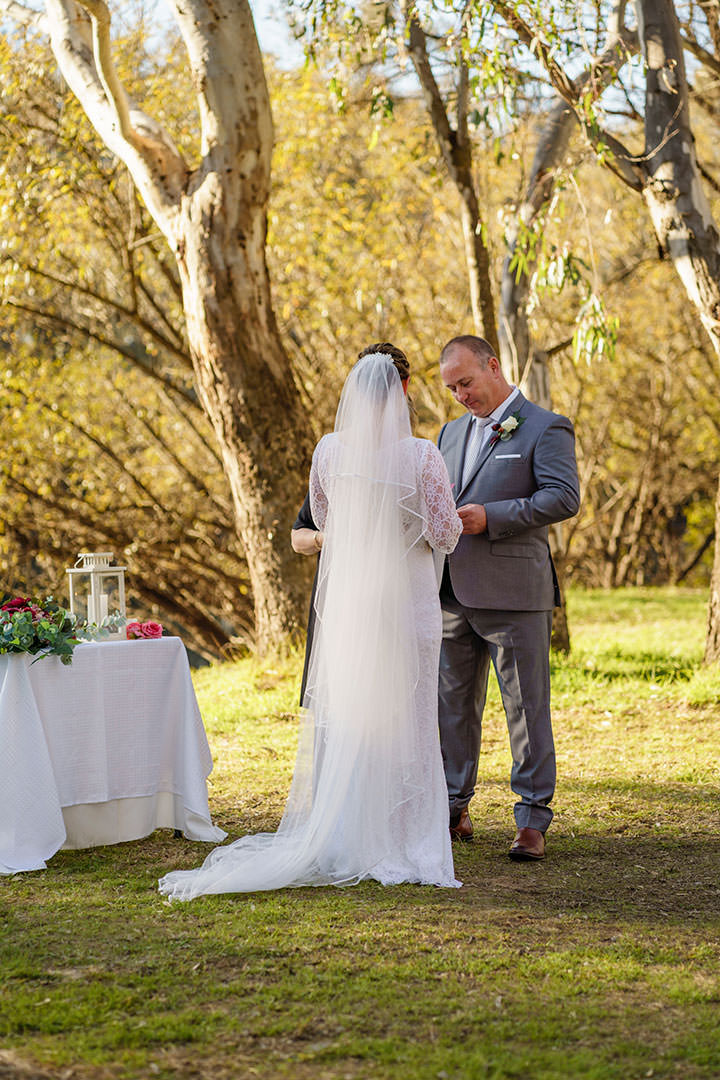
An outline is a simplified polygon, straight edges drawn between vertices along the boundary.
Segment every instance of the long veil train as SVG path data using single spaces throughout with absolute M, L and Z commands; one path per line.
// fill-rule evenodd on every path
M 160 891 L 182 901 L 207 893 L 258 891 L 304 885 L 348 885 L 363 879 L 424 881 L 446 885 L 458 884 L 447 871 L 421 869 L 400 859 L 394 875 L 384 873 L 397 833 L 391 825 L 404 809 L 423 801 L 422 734 L 416 721 L 415 704 L 420 658 L 410 567 L 411 553 L 426 532 L 427 512 L 418 477 L 408 411 L 399 375 L 386 354 L 370 354 L 354 365 L 342 392 L 334 432 L 321 440 L 314 454 L 311 476 L 312 515 L 324 532 L 316 600 L 316 623 L 294 775 L 289 798 L 277 833 L 248 836 L 214 850 L 197 870 L 169 872 L 159 883 Z

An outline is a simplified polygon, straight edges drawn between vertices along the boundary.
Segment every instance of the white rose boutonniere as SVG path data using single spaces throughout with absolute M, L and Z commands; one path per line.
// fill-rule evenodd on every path
M 492 425 L 493 436 L 490 443 L 491 447 L 497 440 L 506 441 L 510 439 L 518 428 L 525 422 L 525 418 L 518 413 L 512 413 L 501 422 Z

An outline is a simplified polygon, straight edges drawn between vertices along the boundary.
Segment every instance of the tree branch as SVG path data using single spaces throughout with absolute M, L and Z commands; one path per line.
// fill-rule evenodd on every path
M 458 145 L 464 145 L 469 141 L 468 122 L 469 90 L 469 77 L 468 66 L 465 59 L 461 57 L 458 62 L 459 66 L 457 89 L 456 122 L 457 139 Z
M 122 475 L 126 475 L 138 490 L 146 496 L 159 515 L 165 515 L 177 520 L 177 514 L 171 509 L 162 505 L 154 494 L 139 477 L 133 473 L 114 450 L 106 444 L 78 421 L 66 414 L 61 412 L 55 407 L 55 403 L 51 404 L 41 401 L 40 404 L 42 409 L 50 414 L 55 419 L 59 418 L 91 443 L 105 456 L 112 462 Z
M 57 324 L 111 349 L 119 353 L 145 373 L 183 398 L 189 404 L 198 409 L 200 408 L 195 390 L 184 387 L 160 372 L 155 364 L 148 359 L 146 353 L 141 354 L 135 349 L 99 334 L 62 315 L 42 309 L 14 299 L 10 298 L 4 301 L 8 306 L 35 316 L 39 320 Z
M 110 35 L 111 20 L 109 11 L 103 0 L 77 0 L 80 4 L 91 16 L 93 32 L 93 49 L 96 69 L 103 85 L 108 103 L 114 111 L 120 133 L 130 144 L 135 145 L 136 134 L 131 125 L 127 96 L 117 74 L 112 58 Z
M 442 97 L 429 61 L 425 35 L 413 6 L 408 0 L 403 0 L 402 10 L 407 22 L 408 47 L 437 139 L 446 165 L 454 179 L 456 174 L 456 163 L 454 158 L 455 134 L 451 127 Z
M 61 73 L 108 148 L 127 165 L 150 211 L 168 239 L 173 240 L 173 225 L 188 173 L 183 159 L 162 127 L 139 110 L 130 109 L 109 55 L 109 40 L 103 43 L 103 35 L 110 31 L 97 26 L 97 14 L 90 15 L 90 9 L 100 10 L 95 0 L 84 3 L 73 0 L 45 0 L 52 47 Z M 93 35 L 98 39 L 98 55 L 93 49 Z M 122 113 L 124 100 L 127 114 Z
M 690 573 L 700 561 L 707 550 L 709 549 L 715 538 L 715 528 L 713 528 L 706 536 L 694 555 L 681 571 L 675 582 L 676 585 L 683 581 Z
M 699 5 L 705 15 L 715 51 L 715 55 L 720 57 L 720 5 L 717 0 L 699 0 Z
M 136 311 L 111 298 L 100 293 L 89 287 L 43 270 L 30 264 L 17 262 L 20 269 L 71 291 L 92 299 L 127 318 L 183 364 L 188 370 L 192 370 L 192 362 L 188 353 L 179 348 L 170 340 L 156 329 L 154 325 L 144 318 Z M 154 299 L 141 284 L 141 290 L 147 301 L 155 308 Z M 0 264 L 5 261 L 16 262 L 13 258 L 0 256 Z
M 587 80 L 583 78 L 576 83 L 553 57 L 551 47 L 517 14 L 512 5 L 501 0 L 492 0 L 493 7 L 503 18 L 509 27 L 513 29 L 522 43 L 535 55 L 547 72 L 551 85 L 575 113 L 589 140 L 598 154 L 605 158 L 605 165 L 633 190 L 642 191 L 644 183 L 644 171 L 636 167 L 636 161 L 619 139 L 588 121 L 580 102 Z M 622 15 L 625 5 L 624 0 L 620 0 L 614 13 L 616 18 Z M 616 41 L 610 51 L 614 51 L 619 47 Z
M 197 182 L 201 183 L 209 167 L 232 169 L 237 165 L 252 171 L 259 186 L 269 188 L 271 150 L 273 142 L 271 109 L 262 59 L 248 0 L 167 0 L 167 5 L 172 11 L 186 47 L 197 98 L 201 128 L 201 152 L 205 160 L 196 174 Z
M 46 14 L 26 7 L 15 0 L 0 0 L 0 11 L 8 15 L 12 20 L 20 25 L 27 26 L 34 26 L 43 31 L 47 32 L 48 26 Z
M 700 161 L 698 161 L 697 166 L 700 173 L 704 179 L 715 192 L 720 194 L 720 181 L 704 167 Z
M 701 45 L 692 34 L 686 31 L 681 37 L 682 43 L 702 64 L 705 67 L 716 75 L 720 75 L 720 60 Z
M 142 426 L 177 469 L 201 495 L 208 499 L 219 513 L 222 524 L 230 529 L 232 525 L 232 518 L 231 509 L 227 503 L 221 503 L 212 493 L 205 482 L 200 479 L 188 468 L 175 451 L 146 417 L 143 413 L 139 412 L 135 403 L 128 398 L 116 383 L 113 388 L 124 404 L 129 415 Z
M 492 6 L 502 17 L 508 26 L 515 31 L 521 41 L 538 60 L 546 70 L 556 91 L 574 108 L 577 100 L 577 94 L 574 82 L 565 72 L 553 57 L 551 46 L 544 42 L 538 33 L 534 31 L 516 11 L 512 5 L 501 0 L 492 0 Z

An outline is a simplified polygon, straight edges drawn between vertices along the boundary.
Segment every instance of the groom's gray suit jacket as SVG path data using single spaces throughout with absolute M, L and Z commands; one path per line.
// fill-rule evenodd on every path
M 476 535 L 462 535 L 453 553 L 448 558 L 450 579 L 456 598 L 466 607 L 529 611 L 550 609 L 559 601 L 556 577 L 548 545 L 548 525 L 572 517 L 579 509 L 580 501 L 573 428 L 569 419 L 539 407 L 518 393 L 500 419 L 516 414 L 525 420 L 508 439 L 486 444 L 465 486 L 462 481 L 465 452 L 472 419 L 470 413 L 443 426 L 437 442 L 448 468 L 457 506 L 470 503 L 483 504 L 487 515 L 487 532 Z

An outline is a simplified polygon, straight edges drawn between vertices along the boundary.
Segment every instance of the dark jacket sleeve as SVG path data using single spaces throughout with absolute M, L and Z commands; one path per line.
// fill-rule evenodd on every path
M 295 521 L 292 527 L 292 531 L 304 528 L 318 530 L 312 517 L 310 506 L 310 497 L 308 492 L 305 498 Z

